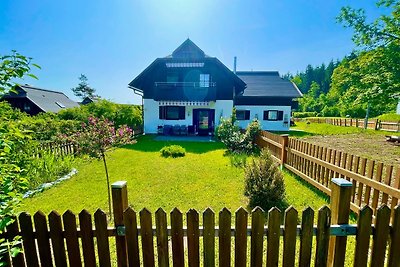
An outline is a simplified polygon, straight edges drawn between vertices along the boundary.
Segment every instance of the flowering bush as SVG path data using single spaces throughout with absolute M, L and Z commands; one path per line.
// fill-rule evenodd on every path
M 108 190 L 109 210 L 109 214 L 111 219 L 111 206 L 110 185 L 105 152 L 112 147 L 126 144 L 132 142 L 132 129 L 131 129 L 125 125 L 115 129 L 113 122 L 104 119 L 104 120 L 93 117 L 89 117 L 87 123 L 82 123 L 81 130 L 76 132 L 70 136 L 62 135 L 59 140 L 63 142 L 70 142 L 74 143 L 78 154 L 86 154 L 95 158 L 102 159 L 104 164 Z

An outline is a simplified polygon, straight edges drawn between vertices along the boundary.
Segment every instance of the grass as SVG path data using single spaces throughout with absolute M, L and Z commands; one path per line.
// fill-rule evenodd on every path
M 247 207 L 247 199 L 243 196 L 244 182 L 243 168 L 233 166 L 231 157 L 224 155 L 225 149 L 222 143 L 216 142 L 205 143 L 187 142 L 156 142 L 149 136 L 144 136 L 139 139 L 138 143 L 117 149 L 107 154 L 107 161 L 111 182 L 122 180 L 127 180 L 129 204 L 136 210 L 146 208 L 153 212 L 161 207 L 168 212 L 176 207 L 185 212 L 192 208 L 202 211 L 209 206 L 217 212 L 224 207 L 234 211 L 240 206 Z M 20 206 L 20 210 L 33 213 L 40 209 L 47 214 L 52 210 L 63 212 L 69 209 L 77 213 L 84 209 L 93 212 L 98 208 L 107 209 L 107 191 L 103 163 L 95 160 L 82 163 L 78 166 L 78 174 L 71 179 L 31 198 L 25 199 Z M 288 203 L 300 211 L 309 205 L 316 209 L 327 203 L 327 198 L 314 192 L 306 183 L 285 172 L 285 179 Z M 173 144 L 179 145 L 186 149 L 186 156 L 179 158 L 165 158 L 160 155 L 159 151 L 163 146 Z
M 384 122 L 400 122 L 400 114 L 390 113 L 386 114 L 383 114 L 377 117 L 379 119 Z
M 298 137 L 302 137 L 318 135 L 336 135 L 355 134 L 378 135 L 393 135 L 393 132 L 380 131 L 376 131 L 371 129 L 364 129 L 355 127 L 351 127 L 337 126 L 329 124 L 321 123 L 312 123 L 308 124 L 305 122 L 296 122 L 296 126 L 291 127 L 290 136 Z

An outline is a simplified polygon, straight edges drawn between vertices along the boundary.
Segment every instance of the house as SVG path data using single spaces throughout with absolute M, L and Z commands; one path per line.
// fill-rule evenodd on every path
M 215 57 L 208 56 L 195 44 L 188 38 L 170 56 L 155 59 L 148 67 L 129 83 L 128 87 L 132 89 L 143 98 L 144 128 L 144 133 L 155 133 L 160 132 L 160 128 L 169 127 L 176 125 L 186 126 L 197 135 L 209 135 L 213 133 L 221 118 L 228 118 L 235 106 L 239 126 L 245 128 L 250 121 L 256 118 L 260 121 L 263 129 L 278 131 L 288 131 L 290 124 L 291 109 L 297 106 L 295 99 L 303 96 L 294 84 L 279 77 L 278 71 L 244 71 L 236 72 L 229 69 Z
M 396 113 L 400 115 L 400 96 L 398 102 L 397 106 Z
M 84 98 L 80 103 L 82 105 L 86 105 L 92 103 L 97 102 L 101 99 L 98 97 L 90 97 L 88 96 Z
M 64 93 L 40 88 L 35 87 L 28 85 L 19 85 L 15 87 L 15 92 L 11 92 L 5 95 L 3 99 L 11 104 L 15 108 L 17 108 L 31 115 L 35 115 L 41 112 L 57 112 L 65 108 L 78 107 L 79 104 L 69 99 Z

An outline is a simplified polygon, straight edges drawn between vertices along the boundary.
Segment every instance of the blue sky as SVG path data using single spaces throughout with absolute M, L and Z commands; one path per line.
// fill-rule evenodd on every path
M 33 62 L 40 65 L 43 69 L 33 71 L 40 79 L 23 81 L 40 87 L 62 91 L 77 101 L 70 89 L 78 84 L 78 78 L 81 73 L 86 74 L 92 87 L 104 98 L 121 103 L 139 103 L 139 99 L 126 85 L 156 58 L 168 55 L 188 37 L 209 55 L 217 57 L 231 69 L 234 55 L 238 57 L 238 70 L 278 70 L 282 74 L 289 71 L 293 73 L 304 70 L 307 64 L 315 65 L 345 56 L 355 48 L 351 40 L 352 32 L 335 22 L 335 18 L 339 13 L 341 7 L 347 5 L 366 9 L 368 17 L 373 18 L 380 13 L 373 2 L 369 0 L 348 1 L 340 0 L 201 0 L 84 0 L 55 1 L 51 0 L 0 0 L 0 54 L 7 54 L 14 49 L 23 54 L 34 58 Z

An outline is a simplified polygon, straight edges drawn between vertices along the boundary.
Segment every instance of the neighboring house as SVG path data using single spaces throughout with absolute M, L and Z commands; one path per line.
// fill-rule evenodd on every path
M 91 103 L 98 102 L 100 99 L 97 97 L 90 97 L 88 96 L 84 98 L 80 103 L 82 105 L 86 105 Z
M 21 110 L 31 115 L 35 115 L 41 112 L 57 112 L 65 108 L 78 107 L 79 104 L 69 99 L 64 93 L 45 89 L 38 88 L 28 85 L 20 85 L 16 87 L 15 92 L 11 92 L 3 97 L 3 100 L 9 102 L 12 106 Z
M 184 125 L 193 128 L 195 133 L 201 135 L 208 135 L 213 133 L 215 128 L 219 123 L 222 117 L 226 118 L 231 115 L 233 107 L 236 107 L 236 114 L 240 126 L 245 128 L 252 119 L 258 118 L 265 130 L 285 131 L 289 130 L 290 123 L 291 107 L 295 107 L 297 103 L 294 99 L 303 96 L 294 84 L 280 78 L 279 73 L 275 71 L 271 72 L 233 72 L 216 58 L 207 55 L 188 38 L 169 56 L 162 58 L 158 58 L 133 80 L 129 84 L 129 88 L 143 97 L 144 119 L 144 133 L 157 133 L 160 128 L 166 125 Z

